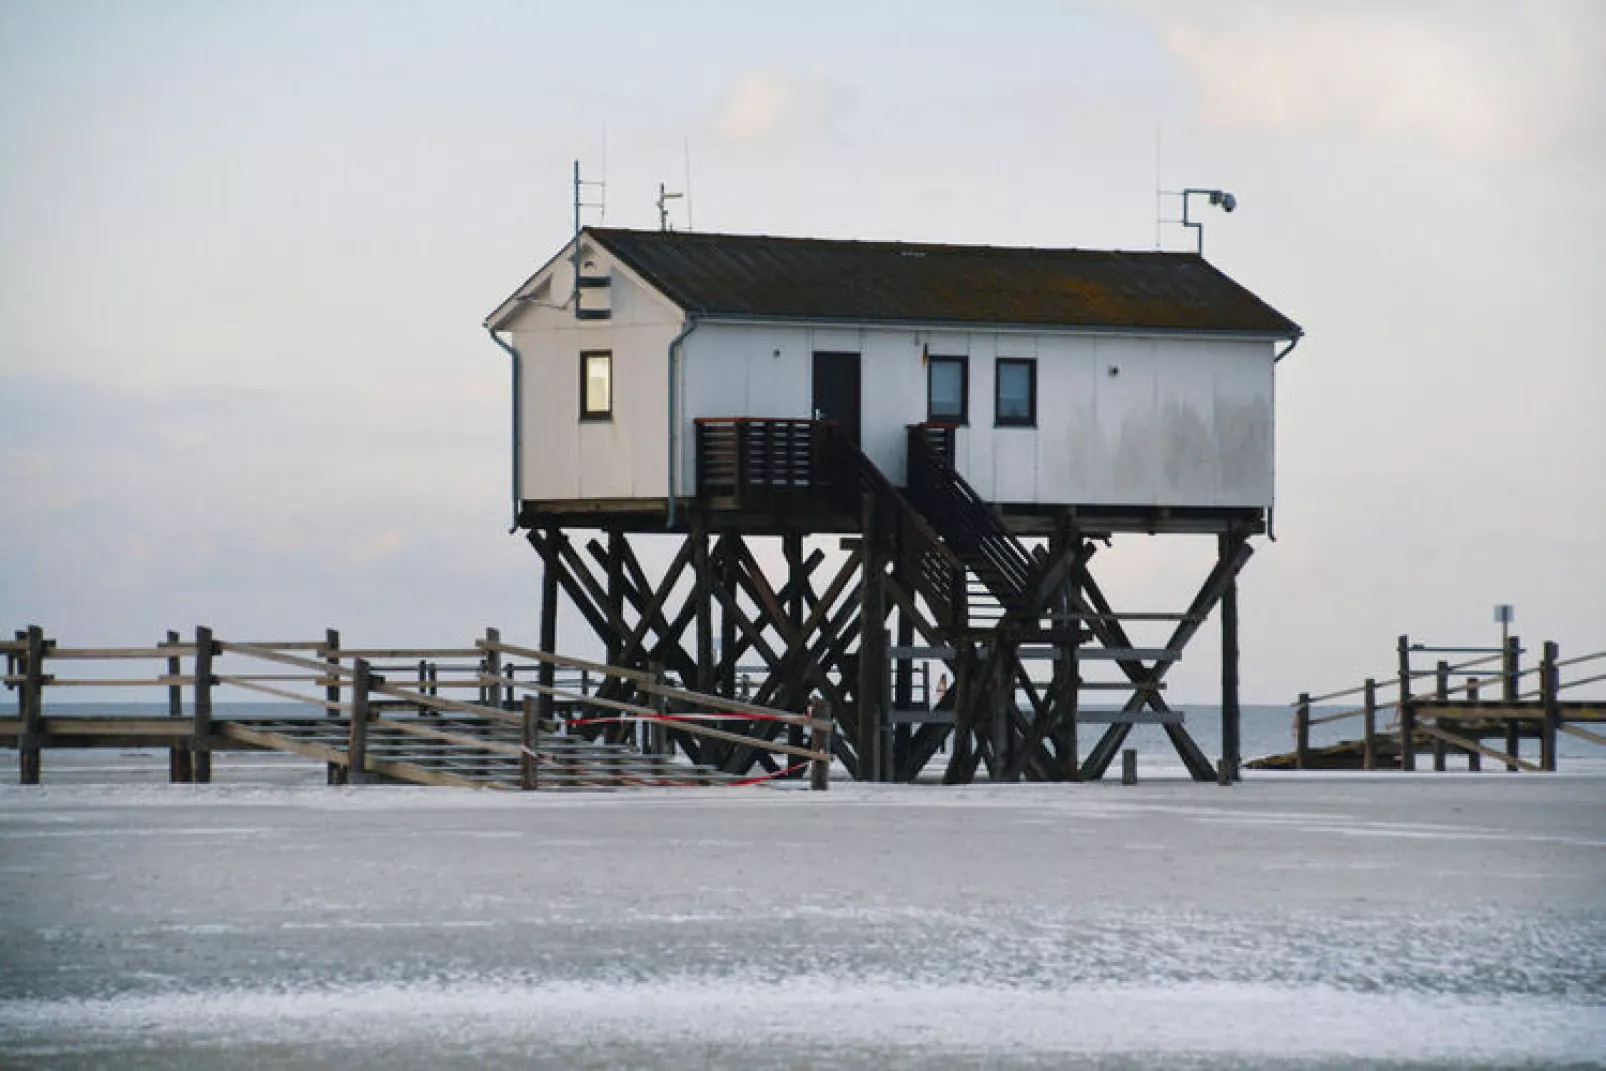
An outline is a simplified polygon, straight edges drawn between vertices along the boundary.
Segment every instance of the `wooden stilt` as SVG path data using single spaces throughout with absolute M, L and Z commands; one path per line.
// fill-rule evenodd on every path
M 1226 581 L 1222 591 L 1220 607 L 1221 654 L 1221 754 L 1226 763 L 1230 778 L 1235 780 L 1242 760 L 1240 739 L 1241 714 L 1239 694 L 1239 637 L 1236 575 Z M 1219 556 L 1223 561 L 1230 557 L 1236 541 L 1241 542 L 1243 537 L 1234 533 L 1224 533 L 1219 538 Z
M 169 783 L 187 783 L 193 780 L 192 755 L 187 745 L 175 745 L 169 749 Z M 183 718 L 182 686 L 178 684 L 168 685 L 168 717 Z M 182 674 L 182 659 L 176 654 L 167 659 L 167 675 L 175 679 Z M 175 648 L 181 641 L 180 633 L 170 629 L 166 634 L 166 644 Z
M 1377 711 L 1375 678 L 1366 678 L 1363 687 L 1364 718 L 1363 737 L 1363 769 L 1370 771 L 1377 769 L 1377 728 L 1376 719 Z
M 1400 768 L 1405 771 L 1414 771 L 1416 767 L 1416 708 L 1412 700 L 1412 677 L 1408 636 L 1401 635 L 1397 642 L 1400 749 Z
M 1541 698 L 1543 713 L 1540 744 L 1542 770 L 1553 773 L 1557 768 L 1557 732 L 1560 724 L 1558 663 L 1559 659 L 1559 647 L 1554 641 L 1547 641 L 1543 648 L 1543 659 L 1540 672 Z
M 19 699 L 22 733 L 18 742 L 20 784 L 35 785 L 41 783 L 42 765 L 44 661 L 47 647 L 42 628 L 32 624 L 19 637 L 25 641 L 22 684 Z
M 1447 700 L 1449 695 L 1449 662 L 1440 659 L 1435 668 L 1435 697 L 1441 701 Z M 1444 772 L 1446 768 L 1447 748 L 1445 740 L 1436 735 L 1433 739 L 1433 767 L 1435 772 Z M 1435 727 L 1443 728 L 1437 724 L 1435 718 Z
M 367 782 L 367 739 L 370 714 L 370 690 L 373 682 L 370 664 L 365 658 L 355 660 L 351 697 L 351 709 L 347 754 L 347 784 L 359 785 Z
M 192 779 L 195 783 L 210 783 L 212 776 L 211 733 L 212 689 L 216 682 L 212 668 L 215 646 L 212 630 L 203 626 L 196 628 L 194 666 L 194 696 L 191 745 Z

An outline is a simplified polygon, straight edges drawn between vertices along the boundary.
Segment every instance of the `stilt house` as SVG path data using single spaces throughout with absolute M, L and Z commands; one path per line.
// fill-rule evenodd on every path
M 1160 722 L 1195 776 L 1214 775 L 1210 762 L 1162 698 L 1162 677 L 1207 613 L 1233 595 L 1251 536 L 1265 532 L 1274 499 L 1275 365 L 1302 334 L 1297 325 L 1195 254 L 907 244 L 587 228 L 489 315 L 485 325 L 513 361 L 513 517 L 546 561 L 543 643 L 555 643 L 555 603 L 561 587 L 623 665 L 657 661 L 702 688 L 734 687 L 739 657 L 763 664 L 756 685 L 763 701 L 794 708 L 818 695 L 840 720 L 842 760 L 862 778 L 912 778 L 950 738 L 949 780 L 967 781 L 983 763 L 993 778 L 1100 776 L 1134 723 Z M 1186 611 L 1122 615 L 1107 605 L 1088 566 L 1098 538 L 1129 532 L 1206 534 L 1219 538 L 1218 564 Z M 683 540 L 670 575 L 648 578 L 628 545 L 631 534 L 669 532 Z M 1094 660 L 1121 667 L 1126 706 L 1096 713 L 1080 698 L 1090 685 L 1080 666 Z M 911 700 L 911 665 L 929 657 L 945 662 L 956 685 L 937 703 Z M 816 577 L 820 555 L 802 556 L 803 536 L 847 532 L 848 565 L 829 581 Z M 1143 650 L 1126 638 L 1124 619 L 1172 619 L 1172 642 Z M 787 572 L 769 578 L 749 542 L 780 537 Z M 1236 602 L 1223 672 L 1223 705 L 1236 709 Z M 572 548 L 570 529 L 602 530 L 588 560 Z M 1081 756 L 1076 724 L 1105 725 L 1099 744 Z M 1223 737 L 1222 758 L 1236 764 L 1236 719 Z M 735 770 L 754 756 L 716 756 Z

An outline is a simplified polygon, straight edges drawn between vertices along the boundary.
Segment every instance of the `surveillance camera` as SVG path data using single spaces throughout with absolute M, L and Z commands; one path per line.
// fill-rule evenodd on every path
M 1222 207 L 1225 212 L 1230 213 L 1235 209 L 1237 202 L 1236 198 L 1231 192 L 1223 192 L 1220 196 L 1220 202 Z

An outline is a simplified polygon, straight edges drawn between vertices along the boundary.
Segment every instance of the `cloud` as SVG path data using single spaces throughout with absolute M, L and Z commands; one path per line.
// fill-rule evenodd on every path
M 793 140 L 819 135 L 831 136 L 839 133 L 858 96 L 854 90 L 837 84 L 822 76 L 772 71 L 755 71 L 744 74 L 721 103 L 715 128 L 720 140 L 733 145 L 768 144 L 782 139 Z
M 1290 4 L 1243 0 L 1225 5 L 1161 5 L 1152 10 L 1164 42 L 1197 86 L 1203 119 L 1220 126 L 1285 133 L 1338 133 L 1382 142 L 1421 143 L 1478 162 L 1546 161 L 1598 153 L 1606 120 L 1606 18 L 1595 5 L 1569 3 L 1511 5 L 1338 3 Z

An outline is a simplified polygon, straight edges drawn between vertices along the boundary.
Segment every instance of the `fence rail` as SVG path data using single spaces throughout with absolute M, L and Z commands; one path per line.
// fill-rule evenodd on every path
M 1523 668 L 1521 640 L 1510 636 L 1499 651 L 1456 663 L 1440 660 L 1431 669 L 1413 665 L 1414 656 L 1453 650 L 1412 645 L 1406 635 L 1398 638 L 1395 673 L 1384 679 L 1369 678 L 1357 687 L 1316 695 L 1303 693 L 1293 702 L 1295 750 L 1290 757 L 1297 768 L 1348 762 L 1358 756 L 1361 768 L 1376 769 L 1392 747 L 1402 768 L 1414 769 L 1416 752 L 1424 742 L 1433 749 L 1436 770 L 1444 768 L 1446 749 L 1464 751 L 1473 769 L 1482 755 L 1505 762 L 1508 769 L 1555 769 L 1557 732 L 1564 732 L 1589 740 L 1606 740 L 1566 722 L 1570 720 L 1596 721 L 1606 718 L 1606 708 L 1599 704 L 1563 702 L 1562 692 L 1606 679 L 1606 673 L 1562 678 L 1561 670 L 1606 660 L 1606 650 L 1560 659 L 1556 643 L 1545 642 L 1540 663 Z M 1358 718 L 1363 720 L 1363 739 L 1318 748 L 1312 745 L 1311 729 Z M 1541 754 L 1539 766 L 1523 761 L 1518 754 L 1522 735 L 1538 735 Z M 1360 706 L 1316 714 L 1315 704 L 1359 694 L 1365 698 Z M 1505 753 L 1484 746 L 1478 734 L 1498 729 L 1505 738 Z M 1378 715 L 1393 710 L 1392 722 L 1380 729 Z M 1432 688 L 1421 691 L 1415 683 L 1429 678 Z M 1528 678 L 1537 678 L 1535 686 L 1523 687 Z
M 797 760 L 786 773 L 808 765 L 813 788 L 825 787 L 835 728 L 828 710 L 818 717 L 675 687 L 659 671 L 607 665 L 504 642 L 495 628 L 469 647 L 341 647 L 335 629 L 321 641 L 249 642 L 218 639 L 204 626 L 186 643 L 170 632 L 166 643 L 145 647 L 62 647 L 35 625 L 0 644 L 6 659 L 5 687 L 17 693 L 16 717 L 0 716 L 0 744 L 18 748 L 22 783 L 39 783 L 42 752 L 57 746 L 124 746 L 141 737 L 151 746 L 169 747 L 172 780 L 210 781 L 211 751 L 232 746 L 270 747 L 328 760 L 331 780 L 345 781 L 375 772 L 438 784 L 481 783 L 463 774 L 428 770 L 449 745 L 524 766 L 518 787 L 535 788 L 545 767 L 563 784 L 674 783 L 672 742 L 706 739 Z M 47 694 L 54 688 L 162 688 L 168 716 L 45 715 Z M 213 716 L 216 693 L 225 689 L 291 701 L 328 716 L 292 723 L 279 714 Z M 154 659 L 158 671 L 150 677 L 63 677 L 49 671 L 59 664 L 127 663 Z M 598 744 L 585 727 L 604 722 L 642 727 L 640 753 L 614 741 Z M 783 723 L 809 733 L 807 746 L 768 739 L 742 731 L 760 720 Z M 393 753 L 397 737 L 416 742 L 399 762 L 367 746 L 375 738 Z M 607 681 L 630 682 L 622 698 L 599 695 Z M 539 717 L 531 695 L 551 696 L 547 718 Z M 707 784 L 718 779 L 694 764 L 684 767 Z M 371 658 L 406 659 L 380 672 Z M 495 733 L 510 732 L 526 742 L 512 745 Z M 582 768 L 587 764 L 607 766 L 606 776 Z M 474 693 L 458 698 L 438 694 L 443 690 Z M 468 730 L 447 722 L 471 718 Z M 537 668 L 551 684 L 532 679 Z M 526 741 L 545 740 L 544 751 Z

